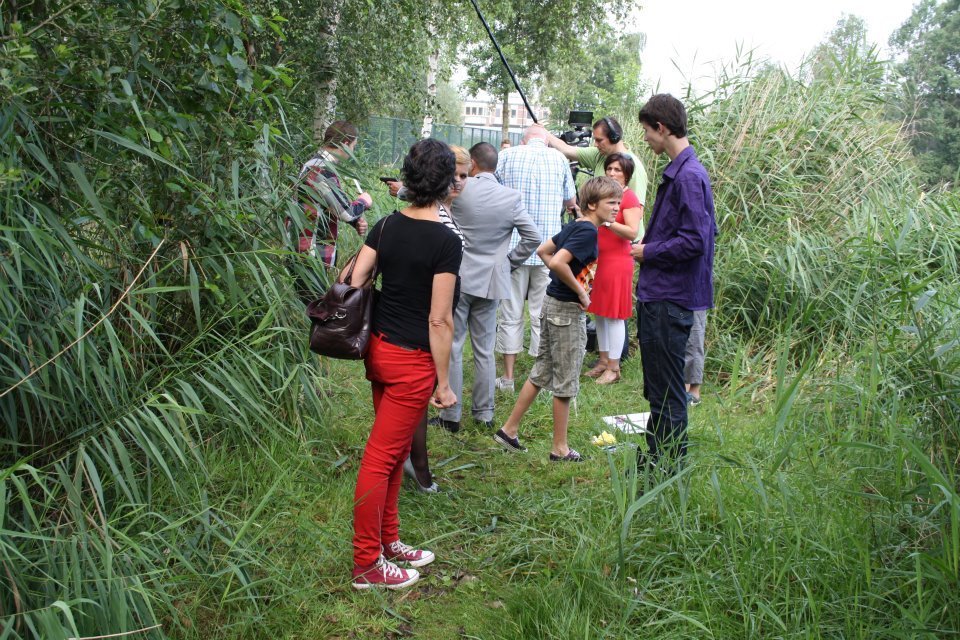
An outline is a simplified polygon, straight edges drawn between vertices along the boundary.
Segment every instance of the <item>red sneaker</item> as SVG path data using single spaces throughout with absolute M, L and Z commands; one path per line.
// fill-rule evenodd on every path
M 423 550 L 415 549 L 398 540 L 383 546 L 383 554 L 389 560 L 403 562 L 408 564 L 413 567 L 420 567 L 429 564 L 435 560 L 435 554 L 428 550 Z
M 381 556 L 373 566 L 368 568 L 354 568 L 352 586 L 359 590 L 380 587 L 391 589 L 401 589 L 412 585 L 419 580 L 419 572 L 414 569 L 402 569 Z

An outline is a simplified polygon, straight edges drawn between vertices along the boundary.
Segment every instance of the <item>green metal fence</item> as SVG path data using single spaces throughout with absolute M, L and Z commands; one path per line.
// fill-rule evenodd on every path
M 422 122 L 388 117 L 373 117 L 361 127 L 359 143 L 365 158 L 384 166 L 397 166 L 414 142 L 419 139 Z M 502 130 L 442 124 L 434 124 L 432 137 L 448 143 L 468 148 L 479 142 L 489 142 L 498 148 L 502 138 Z M 511 132 L 509 136 L 512 144 L 519 144 L 523 134 Z

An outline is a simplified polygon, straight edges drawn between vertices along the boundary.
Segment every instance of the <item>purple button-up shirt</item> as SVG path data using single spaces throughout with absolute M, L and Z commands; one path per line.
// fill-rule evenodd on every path
M 707 309 L 713 307 L 713 276 L 714 239 L 717 231 L 713 197 L 709 178 L 692 147 L 687 147 L 664 169 L 661 183 L 658 188 L 652 214 L 642 241 L 645 246 L 636 291 L 637 299 L 642 302 L 668 301 L 690 310 Z

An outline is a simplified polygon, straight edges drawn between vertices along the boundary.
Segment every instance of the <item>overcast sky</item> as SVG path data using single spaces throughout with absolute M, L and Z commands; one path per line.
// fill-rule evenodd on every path
M 829 34 L 843 14 L 857 15 L 866 21 L 870 41 L 885 48 L 890 34 L 910 16 L 915 0 L 810 0 L 786 2 L 775 0 L 643 0 L 643 7 L 623 30 L 645 32 L 647 40 L 642 58 L 645 80 L 655 89 L 659 78 L 660 91 L 680 95 L 686 84 L 684 78 L 692 79 L 697 90 L 709 89 L 709 79 L 714 77 L 713 66 L 720 62 L 735 59 L 738 45 L 744 50 L 755 49 L 756 53 L 795 70 L 803 55 L 809 52 Z M 675 62 L 684 73 L 674 68 Z

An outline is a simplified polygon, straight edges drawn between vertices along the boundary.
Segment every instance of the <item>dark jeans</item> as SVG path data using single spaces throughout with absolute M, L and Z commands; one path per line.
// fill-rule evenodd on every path
M 644 383 L 644 396 L 650 403 L 651 415 L 647 428 L 648 453 L 638 455 L 638 464 L 646 459 L 659 465 L 661 456 L 669 458 L 661 464 L 667 471 L 675 469 L 674 462 L 678 462 L 687 452 L 687 401 L 684 380 L 684 363 L 685 349 L 693 322 L 693 312 L 670 302 L 637 302 L 638 337 Z

